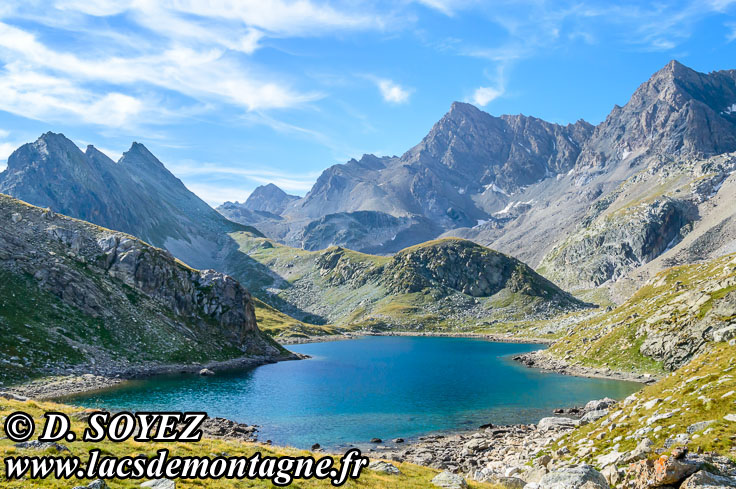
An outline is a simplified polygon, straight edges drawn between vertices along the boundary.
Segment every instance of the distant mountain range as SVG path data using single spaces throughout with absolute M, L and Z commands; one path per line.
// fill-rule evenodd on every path
M 337 245 L 373 253 L 389 253 L 440 236 L 455 236 L 469 239 L 519 258 L 535 267 L 555 259 L 547 255 L 579 227 L 582 220 L 613 200 L 617 188 L 633 178 L 646 178 L 645 174 L 662 174 L 682 163 L 736 151 L 736 70 L 702 74 L 672 60 L 637 89 L 625 107 L 615 106 L 605 121 L 595 127 L 583 121 L 564 126 L 521 115 L 495 117 L 458 101 L 419 144 L 400 157 L 368 156 L 326 169 L 306 196 L 298 199 L 269 186 L 268 192 L 261 186 L 245 204 L 227 203 L 217 209 L 226 216 L 241 223 L 255 225 L 267 236 L 294 247 L 315 250 Z M 614 279 L 662 254 L 680 233 L 680 229 L 697 224 L 699 213 L 710 211 L 683 202 L 662 204 L 661 221 L 649 227 L 650 237 L 632 236 L 633 241 L 665 240 L 660 243 L 643 243 L 640 251 L 613 250 L 612 264 L 599 263 L 603 270 L 566 281 L 569 286 L 593 286 Z M 718 170 L 721 181 L 730 171 L 727 163 Z M 601 250 L 587 250 L 583 254 L 594 254 Z
M 214 211 L 173 176 L 144 146 L 134 143 L 117 164 L 90 145 L 84 153 L 61 134 L 48 133 L 13 153 L 0 177 L 0 191 L 31 203 L 134 235 L 166 250 L 193 266 L 232 272 L 246 285 L 272 282 L 275 273 L 268 265 L 249 258 L 233 235 L 265 236 L 288 246 L 313 251 L 339 246 L 374 254 L 388 254 L 439 237 L 461 237 L 518 258 L 569 289 L 585 289 L 608 283 L 631 284 L 614 292 L 624 298 L 643 281 L 667 265 L 721 255 L 735 247 L 736 228 L 730 203 L 715 207 L 718 197 L 732 188 L 733 159 L 729 152 L 736 152 L 736 70 L 700 74 L 673 60 L 638 88 L 624 107 L 616 106 L 598 127 L 582 121 L 564 126 L 521 115 L 496 117 L 457 101 L 421 142 L 399 157 L 365 156 L 325 170 L 305 197 L 291 196 L 272 184 L 258 187 L 244 203 L 227 202 Z M 274 299 L 258 286 L 252 287 L 264 301 Z

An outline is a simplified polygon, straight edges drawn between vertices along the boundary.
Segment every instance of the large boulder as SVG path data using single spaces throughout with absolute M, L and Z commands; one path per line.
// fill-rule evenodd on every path
M 609 489 L 609 485 L 604 476 L 590 465 L 582 464 L 582 465 L 560 469 L 545 475 L 536 486 L 539 489 Z
M 97 479 L 85 486 L 77 486 L 72 489 L 109 489 L 109 487 L 105 482 L 104 480 L 98 479 Z
M 704 470 L 702 470 L 692 475 L 685 480 L 680 487 L 680 489 L 724 489 L 736 487 L 736 478 L 716 475 Z
M 580 425 L 585 425 L 596 421 L 608 415 L 609 409 L 602 409 L 598 410 L 589 411 L 582 417 L 580 421 Z
M 368 467 L 371 470 L 383 473 L 390 475 L 398 475 L 402 472 L 395 466 L 387 462 L 382 461 L 378 460 L 380 461 L 375 461 L 370 463 Z
M 431 482 L 434 486 L 440 487 L 446 489 L 463 489 L 467 487 L 466 481 L 460 476 L 451 472 L 447 471 L 443 471 L 432 479 Z
M 517 477 L 500 477 L 498 478 L 492 479 L 492 483 L 500 488 L 507 489 L 523 489 L 527 483 L 525 481 Z
M 697 471 L 701 468 L 702 463 L 682 457 L 679 458 L 672 456 L 663 455 L 655 461 L 649 460 L 644 460 L 631 464 L 628 469 L 626 477 L 630 484 L 630 489 L 648 489 L 653 487 L 657 487 L 671 485 L 676 485 Z
M 611 398 L 606 398 L 602 399 L 589 401 L 585 406 L 584 409 L 586 412 L 603 410 L 603 409 L 607 409 L 614 405 L 617 401 Z
M 156 479 L 145 482 L 139 485 L 141 487 L 151 489 L 175 489 L 176 487 L 175 481 L 168 479 L 163 478 L 161 479 Z
M 577 421 L 571 418 L 561 417 L 545 417 L 540 420 L 538 424 L 538 428 L 542 430 L 554 429 L 561 428 L 572 428 L 578 425 Z

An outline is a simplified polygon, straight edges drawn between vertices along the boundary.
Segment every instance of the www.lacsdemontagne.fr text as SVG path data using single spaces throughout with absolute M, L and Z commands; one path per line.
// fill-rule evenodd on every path
M 11 456 L 4 459 L 6 479 L 69 479 L 75 477 L 81 479 L 210 479 L 267 480 L 278 486 L 286 486 L 299 479 L 329 480 L 333 486 L 341 486 L 349 479 L 356 479 L 369 461 L 358 449 L 348 450 L 339 460 L 339 466 L 333 457 L 327 456 L 317 459 L 311 456 L 283 457 L 262 456 L 261 452 L 248 456 L 217 456 L 207 457 L 171 455 L 168 449 L 157 450 L 155 457 L 142 455 L 117 457 L 104 455 L 100 449 L 91 449 L 85 459 L 71 455 Z M 132 437 L 138 441 L 160 441 L 198 442 L 202 435 L 199 427 L 206 416 L 201 413 L 115 413 L 100 412 L 92 415 L 82 438 L 86 441 L 100 441 L 106 438 L 117 443 Z M 69 419 L 64 413 L 45 413 L 46 422 L 39 442 L 73 441 L 77 436 L 69 430 Z M 16 412 L 7 417 L 4 424 L 5 433 L 12 441 L 27 441 L 35 430 L 34 420 L 26 413 Z

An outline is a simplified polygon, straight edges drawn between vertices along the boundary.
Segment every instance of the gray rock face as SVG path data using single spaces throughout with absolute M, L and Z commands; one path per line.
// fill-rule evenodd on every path
M 685 479 L 679 489 L 724 489 L 736 487 L 736 478 L 718 475 L 702 470 Z
M 231 277 L 212 270 L 197 271 L 179 262 L 169 253 L 129 236 L 31 206 L 0 194 L 0 224 L 3 228 L 0 243 L 0 272 L 24 284 L 47 295 L 33 300 L 54 301 L 73 307 L 74 315 L 95 321 L 95 331 L 103 331 L 107 338 L 104 343 L 95 345 L 89 330 L 79 337 L 67 329 L 56 330 L 54 323 L 44 323 L 44 338 L 54 345 L 71 343 L 98 370 L 126 365 L 121 356 L 130 354 L 140 361 L 172 363 L 171 355 L 179 348 L 186 350 L 197 345 L 215 357 L 230 349 L 229 356 L 249 354 L 269 356 L 277 355 L 279 351 L 257 328 L 253 301 L 248 291 Z M 23 219 L 13 224 L 12 214 L 21 214 Z M 21 321 L 33 321 L 29 316 Z M 63 357 L 52 361 L 65 361 Z
M 695 218 L 696 213 L 693 205 L 685 201 L 665 197 L 650 203 L 641 205 L 629 212 L 621 212 L 612 217 L 606 217 L 598 220 L 590 226 L 583 226 L 577 234 L 560 244 L 547 255 L 540 265 L 546 275 L 567 286 L 576 286 L 588 287 L 597 286 L 607 281 L 617 279 L 630 270 L 650 261 L 658 256 L 682 237 L 681 230 Z
M 736 71 L 730 70 L 715 72 L 707 74 L 699 73 L 675 61 L 671 61 L 637 89 L 625 107 L 616 106 L 603 123 L 598 126 L 584 146 L 576 165 L 577 170 L 615 165 L 624 159 L 628 162 L 627 155 L 646 154 L 688 156 L 704 156 L 723 153 L 736 150 L 736 114 L 728 110 L 736 98 Z
M 609 489 L 608 483 L 603 475 L 592 467 L 584 464 L 575 467 L 565 468 L 544 475 L 536 487 L 539 489 L 580 489 L 584 487 L 587 489 Z
M 23 145 L 9 157 L 6 170 L 0 173 L 0 192 L 41 207 L 47 207 L 57 212 L 131 234 L 157 246 L 166 248 L 187 263 L 200 268 L 210 268 L 218 265 L 217 254 L 227 243 L 227 232 L 242 230 L 257 231 L 229 221 L 188 190 L 181 181 L 172 175 L 142 144 L 134 143 L 117 164 L 91 145 L 84 153 L 63 134 L 44 133 L 36 142 Z

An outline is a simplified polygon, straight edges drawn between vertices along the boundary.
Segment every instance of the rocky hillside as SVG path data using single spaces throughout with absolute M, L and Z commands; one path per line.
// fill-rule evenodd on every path
M 250 294 L 233 278 L 211 270 L 199 271 L 189 268 L 167 252 L 150 246 L 130 236 L 32 206 L 0 193 L 0 290 L 0 324 L 2 328 L 0 355 L 0 381 L 16 380 L 51 373 L 78 372 L 117 373 L 176 363 L 186 364 L 247 358 L 265 360 L 283 355 L 284 351 L 259 331 Z
M 611 487 L 629 487 L 644 489 L 657 487 L 706 488 L 727 488 L 736 486 L 736 466 L 733 462 L 736 431 L 736 412 L 734 402 L 736 347 L 725 343 L 718 343 L 663 380 L 632 395 L 621 402 L 592 413 L 581 427 L 550 444 L 534 464 L 538 473 L 544 473 L 555 468 L 583 463 L 591 465 L 602 471 Z
M 62 135 L 48 132 L 34 142 L 24 145 L 9 156 L 6 170 L 0 173 L 0 192 L 38 206 L 109 228 L 126 232 L 155 245 L 169 250 L 177 257 L 198 268 L 218 268 L 220 250 L 231 245 L 226 233 L 241 230 L 257 231 L 227 220 L 186 188 L 181 181 L 172 175 L 142 144 L 134 143 L 117 164 L 91 145 L 84 153 L 71 141 Z
M 615 371 L 630 371 L 655 374 L 675 370 L 706 351 L 714 343 L 726 341 L 736 337 L 736 254 L 731 254 L 702 263 L 674 267 L 658 274 L 621 306 L 578 323 L 569 325 L 567 333 L 547 351 L 529 356 L 526 362 L 537 366 L 574 371 L 576 366 L 596 369 L 605 374 Z
M 271 271 L 270 277 L 260 273 L 261 282 L 249 282 L 249 288 L 263 300 L 296 318 L 311 323 L 328 323 L 343 327 L 412 330 L 446 329 L 450 330 L 471 329 L 502 318 L 545 317 L 566 310 L 580 309 L 586 306 L 536 273 L 520 261 L 468 241 L 449 239 L 430 242 L 403 250 L 392 257 L 365 254 L 338 247 L 312 252 L 285 246 L 268 239 L 250 236 L 246 233 L 236 233 L 232 236 L 240 245 L 240 251 L 256 262 L 241 262 L 243 266 L 232 273 L 255 277 L 252 267 L 262 267 Z
M 598 200 L 585 215 L 572 234 L 555 246 L 544 258 L 537 269 L 541 273 L 570 289 L 595 287 L 609 281 L 615 281 L 628 276 L 630 272 L 664 254 L 661 262 L 670 266 L 709 258 L 732 251 L 728 245 L 734 243 L 734 236 L 727 233 L 728 224 L 734 215 L 729 205 L 715 205 L 721 193 L 725 200 L 732 190 L 729 177 L 736 171 L 736 154 L 729 153 L 705 159 L 690 159 L 664 165 L 654 162 L 622 184 L 604 198 Z M 692 239 L 680 244 L 691 232 L 694 236 L 718 234 L 720 239 L 705 242 L 701 239 L 699 249 L 693 250 Z M 687 256 L 682 256 L 688 248 L 691 252 Z

